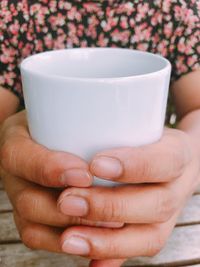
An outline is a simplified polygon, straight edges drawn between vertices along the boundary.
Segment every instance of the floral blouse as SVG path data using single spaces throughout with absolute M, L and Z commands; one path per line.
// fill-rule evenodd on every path
M 152 1 L 146 0 L 125 1 L 111 0 L 88 1 L 76 0 L 72 1 L 54 0 L 0 0 L 0 86 L 12 91 L 15 94 L 23 101 L 22 89 L 19 66 L 22 59 L 32 54 L 53 49 L 59 49 L 75 47 L 121 47 L 153 52 L 161 55 L 169 59 L 172 64 L 172 74 L 171 79 L 176 80 L 182 75 L 187 73 L 200 67 L 200 0 L 156 0 Z

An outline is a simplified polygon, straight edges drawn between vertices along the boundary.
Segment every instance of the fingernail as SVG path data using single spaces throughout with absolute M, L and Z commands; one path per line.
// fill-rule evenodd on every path
M 75 168 L 73 169 L 69 169 L 64 172 L 61 176 L 60 178 L 61 182 L 64 186 L 70 185 L 75 186 L 79 186 L 81 185 L 88 186 L 92 184 L 92 176 L 87 170 Z
M 99 157 L 93 160 L 91 164 L 91 167 L 92 171 L 96 176 L 104 178 L 115 178 L 119 177 L 122 173 L 123 172 L 123 168 L 121 162 L 117 159 L 109 157 L 103 156 L 99 156 Z
M 87 201 L 83 198 L 78 196 L 75 196 L 69 195 L 65 197 L 61 199 L 61 200 L 58 204 L 60 210 L 63 214 L 71 216 L 83 216 L 87 214 L 89 209 Z
M 80 237 L 76 236 L 71 236 L 63 242 L 62 247 L 63 252 L 64 252 L 77 255 L 85 255 L 89 254 L 90 250 L 90 247 L 87 241 L 84 239 Z

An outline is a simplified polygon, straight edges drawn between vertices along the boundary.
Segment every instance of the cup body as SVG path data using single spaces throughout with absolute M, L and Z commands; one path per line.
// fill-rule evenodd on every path
M 165 117 L 166 108 L 171 68 L 169 61 L 155 54 L 122 48 L 71 48 L 73 49 L 57 50 L 40 53 L 29 57 L 21 62 L 21 71 L 24 97 L 30 134 L 34 140 L 50 149 L 69 152 L 77 155 L 88 161 L 99 151 L 125 146 L 140 146 L 158 141 L 162 135 Z M 95 184 L 108 185 L 113 185 L 112 182 L 96 178 Z

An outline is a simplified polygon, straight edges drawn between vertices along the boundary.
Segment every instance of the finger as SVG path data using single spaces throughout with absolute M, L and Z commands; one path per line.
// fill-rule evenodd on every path
M 109 267 L 107 266 L 112 267 L 120 267 L 123 263 L 126 260 L 124 259 L 110 259 L 112 260 L 108 259 L 110 260 L 92 260 L 90 263 L 89 267 Z
M 191 157 L 188 141 L 187 135 L 178 130 L 166 129 L 161 140 L 155 143 L 139 147 L 125 147 L 108 150 L 98 153 L 91 162 L 90 166 L 90 170 L 93 175 L 106 179 L 109 179 L 121 182 L 129 183 L 162 182 L 170 181 L 180 176 L 183 172 L 188 162 L 190 161 Z
M 29 182 L 25 180 L 8 174 L 5 180 L 5 189 L 14 208 L 17 212 L 20 217 L 26 220 L 37 223 L 50 225 L 51 226 L 63 227 L 69 224 L 75 224 L 75 222 L 78 222 L 78 218 L 73 218 L 69 216 L 64 215 L 59 212 L 56 205 L 58 194 L 59 196 L 59 191 L 45 188 Z
M 19 217 L 15 211 L 14 214 L 14 219 L 21 238 L 22 242 L 28 247 L 32 249 L 43 250 L 47 250 L 47 251 L 60 253 L 64 251 L 61 250 L 60 241 L 60 237 L 63 230 L 63 229 L 52 227 L 34 223 L 31 223 Z
M 88 169 L 88 164 L 81 158 L 70 153 L 52 151 L 36 143 L 31 139 L 27 129 L 26 117 L 24 111 L 9 118 L 6 122 L 1 132 L 0 154 L 1 166 L 8 172 L 16 176 L 22 177 L 41 185 L 55 187 L 60 187 L 68 185 L 82 187 L 92 185 L 92 176 Z
M 108 229 L 92 228 L 85 226 L 76 226 L 68 228 L 61 236 L 61 243 L 62 251 L 71 254 L 84 256 L 99 260 L 102 259 L 125 258 L 141 256 L 153 256 L 159 252 L 163 247 L 173 228 L 178 214 L 167 222 L 162 224 L 148 225 L 149 224 L 143 225 L 127 225 L 122 228 L 118 229 Z
M 108 187 L 93 187 L 85 189 L 77 188 L 69 188 L 63 191 L 58 200 L 58 207 L 63 214 L 74 216 L 80 216 L 85 219 L 91 220 L 119 222 L 132 223 L 155 223 L 167 221 L 176 212 L 180 205 L 181 196 L 176 197 L 176 191 L 180 191 L 180 182 L 172 188 L 168 185 L 162 184 L 126 185 L 112 188 Z M 176 198 L 176 202 L 172 200 Z
M 8 176 L 6 180 L 5 187 L 15 210 L 16 210 L 20 217 L 31 222 L 39 223 L 57 227 L 63 227 L 71 225 L 88 225 L 92 226 L 113 227 L 113 228 L 122 226 L 122 224 L 120 223 L 111 224 L 97 221 L 95 222 L 77 217 L 68 216 L 61 213 L 57 208 L 57 199 L 60 192 L 54 189 L 49 189 L 33 184 L 22 179 L 11 176 Z
M 26 246 L 32 249 L 38 249 L 46 250 L 52 252 L 61 252 L 60 242 L 60 238 L 62 231 L 62 229 L 55 228 L 39 224 L 33 223 L 31 223 L 21 218 L 15 213 L 14 219 L 22 241 Z

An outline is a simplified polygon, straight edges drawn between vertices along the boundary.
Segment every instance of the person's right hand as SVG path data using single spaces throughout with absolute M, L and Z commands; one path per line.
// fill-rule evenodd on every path
M 88 187 L 92 184 L 93 178 L 89 171 L 88 164 L 82 159 L 70 153 L 52 151 L 36 143 L 31 139 L 28 131 L 25 110 L 5 120 L 0 129 L 0 176 L 3 180 L 4 186 L 10 200 L 13 206 L 14 212 L 14 218 L 22 240 L 28 247 L 61 252 L 59 240 L 60 234 L 67 226 L 79 224 L 110 227 L 121 226 L 119 223 L 107 223 L 90 221 L 75 217 L 63 215 L 57 208 L 57 199 L 62 188 L 67 186 L 84 187 Z M 36 239 L 39 234 L 40 238 Z

